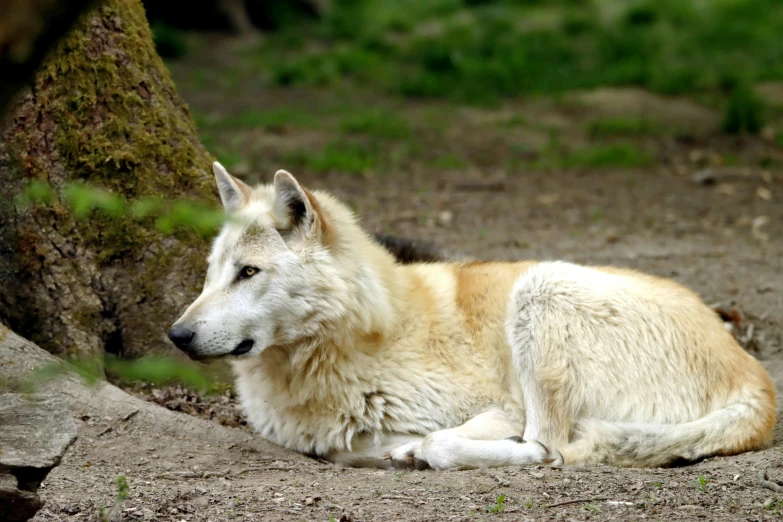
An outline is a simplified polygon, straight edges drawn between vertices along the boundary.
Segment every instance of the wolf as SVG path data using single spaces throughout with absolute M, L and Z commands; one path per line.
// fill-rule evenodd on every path
M 250 424 L 262 437 L 287 448 L 345 466 L 434 469 L 603 463 L 631 467 L 663 466 L 760 449 L 770 444 L 775 420 L 775 390 L 769 376 L 757 360 L 741 348 L 716 315 L 696 294 L 672 281 L 622 268 L 582 266 L 566 262 L 465 262 L 401 263 L 362 228 L 348 207 L 325 192 L 307 190 L 288 171 L 277 171 L 272 184 L 250 187 L 215 162 L 213 168 L 220 197 L 228 217 L 211 250 L 203 291 L 167 332 L 172 342 L 194 359 L 230 357 L 241 405 Z

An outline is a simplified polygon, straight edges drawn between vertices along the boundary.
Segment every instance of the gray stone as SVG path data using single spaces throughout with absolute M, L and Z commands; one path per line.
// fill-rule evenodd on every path
M 43 504 L 37 494 L 39 486 L 50 470 L 59 464 L 65 452 L 76 438 L 76 425 L 63 401 L 47 395 L 23 395 L 11 393 L 0 395 L 0 520 L 9 522 L 24 521 L 32 517 Z
M 35 492 L 20 490 L 15 476 L 10 474 L 0 474 L 0 519 L 7 522 L 25 521 L 33 517 L 38 510 L 42 507 L 43 503 Z

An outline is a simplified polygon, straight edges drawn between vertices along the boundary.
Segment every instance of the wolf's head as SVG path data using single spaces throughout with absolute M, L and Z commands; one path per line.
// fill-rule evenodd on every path
M 213 244 L 203 292 L 167 332 L 173 343 L 194 358 L 259 354 L 269 346 L 294 344 L 299 341 L 327 336 L 338 330 L 344 335 L 368 333 L 384 329 L 391 316 L 390 296 L 387 287 L 393 264 L 387 253 L 380 248 L 359 228 L 350 210 L 325 193 L 312 193 L 301 186 L 291 174 L 281 170 L 276 173 L 273 185 L 252 188 L 229 174 L 217 161 L 213 166 L 221 200 L 229 218 Z

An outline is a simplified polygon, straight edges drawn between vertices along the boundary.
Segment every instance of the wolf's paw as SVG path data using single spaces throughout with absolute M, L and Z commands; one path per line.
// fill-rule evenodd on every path
M 421 441 L 417 441 L 408 443 L 393 449 L 385 454 L 385 458 L 391 461 L 392 467 L 396 469 L 417 470 L 430 469 L 429 463 L 421 458 Z
M 526 441 L 521 437 L 517 436 L 513 436 L 505 439 L 507 440 L 532 447 L 536 460 L 539 460 L 539 463 L 550 466 L 561 466 L 565 463 L 561 453 L 555 448 L 549 448 L 542 443 L 536 440 Z
M 547 458 L 544 462 L 544 464 L 555 467 L 564 465 L 564 459 L 560 451 L 553 447 L 549 449 L 549 454 Z

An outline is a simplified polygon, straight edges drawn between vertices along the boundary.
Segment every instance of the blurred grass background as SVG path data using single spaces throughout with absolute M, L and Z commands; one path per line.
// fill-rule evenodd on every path
M 177 1 L 147 4 L 158 48 L 168 60 L 180 90 L 191 103 L 204 143 L 230 167 L 239 167 L 239 174 L 281 165 L 311 173 L 338 172 L 360 174 L 397 171 L 417 163 L 433 169 L 457 169 L 486 164 L 485 159 L 445 142 L 444 132 L 458 124 L 470 129 L 470 122 L 457 120 L 453 108 L 502 109 L 521 100 L 548 103 L 570 113 L 581 135 L 518 111 L 498 123 L 511 134 L 528 131 L 544 136 L 540 139 L 517 141 L 506 146 L 499 161 L 509 168 L 628 168 L 654 165 L 660 150 L 646 138 L 717 132 L 724 135 L 756 135 L 766 129 L 766 137 L 781 146 L 783 139 L 775 130 L 783 114 L 781 95 L 771 101 L 759 95 L 757 86 L 783 80 L 783 13 L 777 0 L 333 0 L 323 5 L 301 0 L 246 0 L 243 6 L 261 37 L 215 52 L 214 35 L 229 25 L 214 1 L 200 0 L 189 7 Z M 609 88 L 634 88 L 657 96 L 685 98 L 713 112 L 715 121 L 663 121 L 647 107 L 586 118 L 577 117 L 586 104 L 572 93 Z M 265 147 L 247 141 L 251 131 L 288 137 L 302 146 Z M 216 101 L 204 101 L 208 92 Z
M 441 98 L 469 104 L 492 104 L 505 97 L 610 86 L 638 86 L 663 95 L 713 91 L 737 94 L 734 104 L 745 103 L 746 86 L 754 82 L 783 79 L 783 8 L 774 0 L 332 0 L 330 10 L 317 20 L 296 2 L 268 0 L 261 24 L 272 28 L 262 44 L 248 53 L 249 62 L 263 72 L 269 85 L 292 86 L 320 86 L 353 85 L 410 98 Z M 152 9 L 153 23 L 160 52 L 172 58 L 187 53 L 187 45 L 180 32 L 167 24 L 164 14 Z M 747 124 L 733 116 L 727 130 Z

